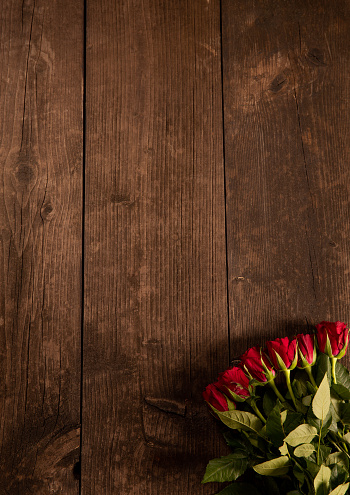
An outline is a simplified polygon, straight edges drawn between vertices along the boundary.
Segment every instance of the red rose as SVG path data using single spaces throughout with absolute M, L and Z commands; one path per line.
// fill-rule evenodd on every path
M 261 383 L 264 383 L 272 380 L 275 376 L 275 372 L 272 367 L 271 363 L 260 347 L 256 346 L 249 349 L 241 356 L 241 364 L 247 373 L 254 379 Z
M 335 322 L 331 322 L 323 321 L 316 326 L 318 346 L 321 352 L 325 353 L 330 357 L 335 357 L 338 359 L 342 358 L 346 353 L 349 341 L 349 331 L 347 328 L 345 323 L 339 321 Z
M 296 365 L 298 356 L 297 352 L 296 343 L 296 339 L 290 341 L 288 337 L 283 338 L 278 338 L 273 341 L 267 342 L 267 347 L 269 356 L 275 368 L 279 370 L 283 370 L 294 369 Z
M 228 401 L 224 394 L 217 388 L 215 384 L 209 384 L 203 393 L 203 396 L 206 402 L 217 410 L 220 411 L 228 411 L 232 406 L 229 408 Z
M 250 394 L 248 390 L 249 382 L 249 378 L 245 374 L 242 368 L 236 366 L 226 370 L 219 375 L 218 382 L 214 384 L 224 393 L 230 396 L 231 394 L 234 400 L 243 401 L 247 398 Z
M 299 356 L 297 364 L 298 368 L 305 368 L 309 366 L 313 366 L 315 364 L 317 356 L 315 341 L 315 336 L 308 334 L 298 334 L 296 338 L 297 340 L 297 345 Z

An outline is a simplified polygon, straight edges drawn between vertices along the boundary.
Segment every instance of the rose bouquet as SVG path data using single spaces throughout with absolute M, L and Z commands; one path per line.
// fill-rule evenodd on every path
M 267 342 L 265 349 L 254 347 L 248 350 L 241 356 L 239 364 L 228 369 L 219 375 L 218 381 L 207 386 L 203 395 L 214 416 L 221 421 L 225 440 L 233 453 L 209 462 L 202 482 L 233 482 L 220 491 L 220 495 L 327 495 L 343 495 L 350 492 L 350 373 L 339 361 L 346 353 L 349 340 L 349 331 L 344 323 L 339 322 L 322 322 L 316 326 L 316 334 L 299 334 L 292 340 L 287 337 Z

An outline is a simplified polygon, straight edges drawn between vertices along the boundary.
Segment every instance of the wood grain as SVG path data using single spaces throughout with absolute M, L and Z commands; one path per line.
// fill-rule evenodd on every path
M 80 432 L 79 428 L 80 394 L 80 304 L 82 157 L 82 76 L 83 4 L 64 0 L 57 2 L 26 0 L 3 2 L 1 8 L 0 71 L 0 158 L 2 169 L 0 185 L 1 266 L 0 281 L 0 443 L 1 447 L 0 490 L 1 494 L 78 494 L 79 486 L 73 475 L 73 467 L 79 457 Z
M 217 487 L 200 485 L 207 461 L 226 449 L 201 398 L 202 389 L 228 365 L 228 341 L 226 279 L 224 181 L 222 139 L 219 2 L 203 0 L 187 1 L 133 0 L 129 1 L 93 0 L 87 3 L 86 209 L 85 306 L 83 390 L 82 494 L 158 494 L 213 493 Z
M 349 114 L 350 8 L 348 2 L 272 1 L 223 1 L 223 56 L 227 202 L 229 289 L 232 355 L 239 355 L 249 345 L 263 343 L 265 339 L 294 333 L 324 319 L 350 321 L 348 275 L 350 267 L 349 249 L 350 229 L 349 217 L 350 143 L 348 130 L 350 122 Z
M 350 237 L 349 205 L 350 5 L 344 1 L 222 0 L 222 17 L 227 236 L 230 337 L 228 330 L 225 228 L 224 160 L 222 126 L 220 0 L 90 0 L 87 4 L 86 61 L 86 166 L 85 233 L 82 239 L 82 176 L 83 2 L 26 0 L 5 2 L 1 9 L 0 60 L 0 158 L 3 172 L 0 187 L 1 263 L 0 284 L 0 435 L 1 441 L 0 494 L 22 494 L 214 494 L 219 487 L 199 484 L 208 459 L 227 452 L 201 397 L 201 390 L 227 366 L 230 358 L 238 357 L 249 345 L 263 343 L 266 339 L 301 331 L 323 319 L 350 321 L 349 307 Z M 81 487 L 75 476 L 80 447 L 80 378 L 81 269 L 83 240 L 85 244 L 83 364 L 82 463 Z

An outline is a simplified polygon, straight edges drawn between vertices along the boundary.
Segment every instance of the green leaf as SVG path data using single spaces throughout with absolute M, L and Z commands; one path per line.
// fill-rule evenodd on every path
M 291 465 L 288 456 L 281 456 L 281 457 L 270 460 L 257 465 L 253 466 L 253 469 L 259 474 L 267 476 L 281 476 L 287 474 L 288 470 Z
M 307 470 L 310 474 L 312 478 L 315 478 L 320 468 L 317 464 L 317 463 L 310 460 L 306 459 Z
M 266 426 L 266 432 L 268 437 L 271 441 L 275 447 L 279 447 L 283 444 L 283 440 L 285 435 L 283 428 L 283 419 L 281 413 L 281 403 L 278 401 L 276 405 L 271 412 L 267 419 Z
M 312 402 L 312 408 L 313 412 L 317 418 L 324 421 L 329 411 L 330 407 L 330 390 L 327 375 L 325 375 L 316 393 Z
M 270 416 L 269 415 L 275 406 L 276 404 L 276 396 L 273 390 L 270 388 L 265 387 L 264 389 L 263 402 L 263 408 L 266 415 L 266 416 Z
M 302 404 L 306 406 L 310 406 L 312 399 L 312 395 L 308 395 L 304 397 L 303 396 L 302 403 Z
M 296 447 L 294 451 L 294 455 L 297 457 L 309 457 L 314 451 L 315 453 L 315 448 L 312 444 L 308 443 L 307 444 L 303 444 Z
M 335 464 L 331 469 L 331 476 L 330 483 L 332 488 L 334 488 L 340 485 L 341 485 L 347 481 L 349 477 L 347 467 L 343 464 Z
M 245 483 L 236 482 L 228 486 L 218 493 L 217 495 L 260 495 L 261 492 L 257 490 L 255 486 Z
M 336 422 L 340 421 L 340 414 L 341 406 L 343 403 L 342 401 L 335 398 L 331 396 L 331 412 L 332 416 Z
M 329 454 L 325 462 L 326 465 L 329 466 L 333 464 L 340 464 L 345 466 L 346 467 L 348 466 L 347 457 L 345 453 L 343 452 L 335 452 L 330 454 Z
M 259 433 L 263 426 L 262 422 L 258 417 L 251 413 L 243 411 L 235 410 L 227 411 L 223 412 L 216 410 L 216 412 L 222 422 L 227 426 L 232 429 L 238 429 L 246 431 L 253 431 Z
M 312 395 L 313 396 L 314 396 L 317 390 L 314 386 L 314 385 L 309 382 L 307 384 L 308 389 L 308 393 Z
M 329 447 L 325 445 L 320 445 L 319 454 L 319 463 L 322 464 L 326 464 L 326 460 L 330 454 L 332 449 Z M 307 461 L 311 460 L 310 461 L 316 462 L 317 458 L 316 453 L 314 453 L 307 459 Z M 314 476 L 317 474 L 318 470 L 317 468 L 317 470 L 314 475 Z
M 345 425 L 350 425 L 350 403 L 341 403 L 339 409 L 339 414 L 341 422 Z
M 334 384 L 333 383 L 332 388 L 341 399 L 348 400 L 350 399 L 350 390 L 343 385 L 341 384 Z
M 310 407 L 307 417 L 308 423 L 313 426 L 316 427 L 318 434 L 321 430 L 321 436 L 322 438 L 328 433 L 329 429 L 333 429 L 332 422 L 333 424 L 333 420 L 330 410 L 324 421 L 321 420 L 315 417 Z
M 294 379 L 292 383 L 292 387 L 295 393 L 295 395 L 299 400 L 303 397 L 308 394 L 307 382 L 309 379 L 307 373 L 303 370 L 298 369 L 296 373 L 295 374 Z
M 332 448 L 325 445 L 321 445 L 320 448 L 319 452 L 320 456 L 319 457 L 319 461 L 321 464 L 325 463 L 325 461 L 331 452 Z
M 343 438 L 346 442 L 350 444 L 350 432 L 346 433 L 343 437 Z
M 294 447 L 306 443 L 310 443 L 317 434 L 317 429 L 310 425 L 306 424 L 302 424 L 292 431 L 288 435 L 285 439 L 285 442 Z
M 292 412 L 288 411 L 286 420 L 285 421 L 283 425 L 284 430 L 286 435 L 287 435 L 292 431 L 298 426 L 302 424 L 304 415 L 300 413 Z
M 327 374 L 329 385 L 331 385 L 331 367 L 330 360 L 328 356 L 322 353 L 320 353 L 317 359 L 316 365 L 317 369 L 316 380 L 315 380 L 318 386 L 319 386 L 321 382 L 325 375 L 326 374 Z
M 316 494 L 317 495 L 328 495 L 329 491 L 329 483 L 331 475 L 331 469 L 323 465 L 322 464 L 314 480 L 314 486 Z
M 237 451 L 243 451 L 247 453 L 252 453 L 253 449 L 251 444 L 247 438 L 241 431 L 237 430 L 228 429 L 222 432 L 227 444 L 232 450 Z
M 300 484 L 301 485 L 304 483 L 305 479 L 304 471 L 303 470 L 300 465 L 296 464 L 295 463 L 293 470 L 293 474 Z
M 248 465 L 248 461 L 247 457 L 243 454 L 232 454 L 219 458 L 213 459 L 208 463 L 205 474 L 203 478 L 202 483 L 213 482 L 235 481 L 238 477 L 244 473 Z
M 281 454 L 282 455 L 287 455 L 288 453 L 288 448 L 286 443 L 284 441 L 283 444 L 280 448 L 279 446 L 279 450 Z
M 344 484 L 343 484 L 336 487 L 335 489 L 331 491 L 329 495 L 345 495 L 349 487 L 350 483 L 349 482 Z
M 350 390 L 350 375 L 349 370 L 345 367 L 337 360 L 335 367 L 336 376 L 337 380 L 337 384 L 343 385 L 346 389 Z

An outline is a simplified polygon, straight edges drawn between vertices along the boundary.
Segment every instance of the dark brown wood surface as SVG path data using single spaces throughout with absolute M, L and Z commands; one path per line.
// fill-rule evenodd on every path
M 1 5 L 0 159 L 2 167 L 0 205 L 1 244 L 0 305 L 0 445 L 0 493 L 9 495 L 40 494 L 78 494 L 80 485 L 73 475 L 73 467 L 79 459 L 80 433 L 80 351 L 81 289 L 80 285 L 82 213 L 82 92 L 83 8 L 74 2 L 63 0 L 59 2 L 31 1 L 4 1 Z
M 316 2 L 233 1 L 223 0 L 223 64 L 227 198 L 228 266 L 232 357 L 238 355 L 250 345 L 263 343 L 266 339 L 298 332 L 322 320 L 350 320 L 348 275 L 350 267 L 349 248 L 350 233 L 349 200 L 350 164 L 349 111 L 350 80 L 349 75 L 349 48 L 350 6 L 348 2 L 323 0 Z
M 220 2 L 154 0 L 119 2 L 100 1 L 88 2 L 87 14 L 86 135 L 85 306 L 83 392 L 82 494 L 116 494 L 213 493 L 216 487 L 199 485 L 207 459 L 218 454 L 221 442 L 201 397 L 202 388 L 228 363 L 228 341 L 225 242 L 225 217 L 221 98 Z
M 0 63 L 1 254 L 0 295 L 0 421 L 1 434 L 0 495 L 54 494 L 111 495 L 212 495 L 220 490 L 216 484 L 200 485 L 208 459 L 228 452 L 201 397 L 202 389 L 248 347 L 278 336 L 291 335 L 323 319 L 349 321 L 349 276 L 350 91 L 350 6 L 347 1 L 215 0 L 95 0 L 72 2 L 65 0 L 5 0 L 1 6 Z

